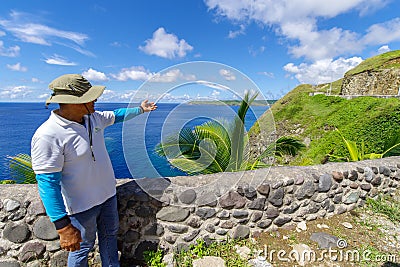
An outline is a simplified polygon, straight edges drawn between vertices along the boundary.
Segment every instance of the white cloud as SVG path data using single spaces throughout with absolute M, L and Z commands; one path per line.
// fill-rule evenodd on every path
M 187 53 L 193 50 L 193 47 L 187 43 L 184 39 L 179 40 L 177 36 L 173 34 L 166 33 L 165 29 L 161 27 L 154 32 L 152 39 L 145 40 L 145 46 L 139 46 L 139 49 L 146 53 L 146 54 L 159 56 L 160 57 L 171 59 L 179 57 L 180 58 L 185 57 Z
M 211 94 L 211 96 L 215 97 L 216 98 L 220 95 L 220 91 L 214 90 L 213 91 Z
M 173 69 L 163 73 L 158 73 L 153 75 L 149 81 L 152 82 L 169 83 L 174 82 L 179 80 L 186 81 L 192 81 L 196 79 L 196 76 L 191 74 L 184 74 L 178 69 Z
M 244 35 L 245 33 L 245 26 L 242 24 L 241 24 L 239 29 L 235 31 L 229 31 L 228 37 L 229 39 L 233 39 L 239 36 L 240 35 Z
M 393 41 L 400 41 L 400 18 L 396 18 L 394 19 L 383 23 L 375 24 L 373 25 L 368 28 L 367 33 L 363 38 L 363 43 L 366 44 L 376 45 L 385 44 L 389 43 Z
M 0 40 L 0 56 L 15 57 L 19 56 L 20 48 L 19 46 L 14 46 L 7 48 L 4 45 L 3 41 Z
M 5 32 L 0 30 L 0 37 L 5 36 L 7 34 Z
M 17 86 L 13 87 L 9 87 L 0 91 L 0 99 L 7 100 L 21 99 L 26 97 L 26 96 L 32 92 L 27 86 Z
M 275 78 L 275 77 L 274 73 L 270 72 L 262 71 L 264 72 L 260 72 L 256 73 L 258 74 L 266 76 L 270 78 Z
M 149 79 L 153 74 L 151 73 L 142 66 L 132 66 L 134 67 L 126 68 L 122 69 L 118 74 L 110 74 L 112 75 L 110 76 L 119 81 L 136 80 L 141 80 L 143 81 Z
M 383 45 L 385 46 L 381 46 L 378 50 L 378 54 L 386 53 L 387 52 L 391 51 L 391 50 L 388 45 Z
M 109 80 L 105 73 L 97 71 L 91 68 L 87 69 L 89 70 L 83 72 L 82 75 L 83 76 L 89 80 L 96 81 L 105 81 Z
M 13 65 L 6 64 L 7 68 L 13 71 L 26 72 L 28 70 L 27 67 L 22 66 L 21 63 L 17 63 Z
M 348 59 L 342 58 L 335 60 L 328 59 L 322 60 L 318 60 L 311 64 L 301 63 L 300 65 L 296 65 L 293 63 L 289 63 L 284 66 L 284 70 L 294 76 L 300 83 L 311 84 L 315 84 L 328 83 L 339 79 L 343 77 L 344 73 L 353 68 L 362 62 L 362 59 L 359 57 L 353 57 Z
M 91 53 L 83 49 L 82 47 L 89 38 L 86 34 L 76 32 L 60 30 L 38 23 L 34 22 L 34 16 L 28 13 L 12 11 L 10 14 L 10 19 L 4 19 L 0 18 L 0 26 L 7 32 L 9 32 L 23 42 L 49 46 L 53 44 L 61 44 L 74 49 L 77 51 L 86 55 L 90 55 Z
M 290 53 L 297 57 L 304 57 L 308 59 L 315 60 L 330 58 L 335 58 L 341 55 L 351 53 L 362 51 L 366 45 L 375 44 L 385 44 L 395 40 L 400 40 L 400 19 L 398 18 L 388 22 L 371 26 L 364 37 L 359 33 L 337 27 L 322 30 L 318 29 L 318 23 L 324 19 L 329 19 L 345 13 L 358 10 L 360 17 L 385 6 L 390 1 L 384 0 L 345 0 L 337 1 L 303 0 L 245 0 L 241 1 L 221 0 L 204 0 L 209 9 L 215 12 L 216 16 L 226 18 L 236 23 L 243 23 L 247 24 L 253 21 L 262 25 L 268 26 L 265 29 L 274 29 L 277 34 L 286 38 L 286 42 Z
M 42 94 L 37 97 L 40 99 L 46 99 L 51 96 L 50 95 L 50 94 L 45 93 L 47 94 Z
M 230 80 L 228 81 L 236 80 L 236 76 L 230 71 L 225 69 L 220 69 L 219 74 L 224 77 L 225 80 Z
M 35 83 L 39 83 L 40 81 L 38 78 L 34 77 L 30 80 Z
M 61 56 L 55 54 L 51 57 L 44 60 L 47 64 L 55 65 L 70 66 L 76 66 L 77 64 L 73 62 L 68 61 L 67 59 Z

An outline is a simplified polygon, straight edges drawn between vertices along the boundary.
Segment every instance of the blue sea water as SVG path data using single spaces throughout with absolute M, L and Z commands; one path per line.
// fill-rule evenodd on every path
M 113 165 L 116 178 L 133 178 L 186 175 L 177 169 L 170 166 L 165 158 L 158 156 L 154 150 L 156 146 L 160 141 L 162 136 L 174 133 L 178 129 L 184 126 L 192 127 L 212 118 L 221 118 L 232 119 L 232 113 L 237 111 L 237 106 L 230 107 L 213 105 L 193 105 L 160 103 L 157 110 L 148 114 L 139 116 L 130 121 L 129 124 L 118 123 L 107 128 L 105 132 L 106 145 Z M 52 109 L 57 109 L 57 105 L 50 105 L 47 110 L 43 103 L 0 103 L 0 122 L 1 126 L 0 137 L 0 180 L 9 179 L 7 156 L 14 156 L 20 153 L 30 154 L 30 144 L 31 138 L 35 131 L 48 117 Z M 264 113 L 268 107 L 264 106 L 253 106 L 247 114 L 245 128 L 249 129 L 254 123 L 258 117 Z M 96 109 L 101 111 L 127 107 L 128 103 L 101 103 L 96 103 Z M 146 162 L 150 162 L 153 168 L 149 168 Z

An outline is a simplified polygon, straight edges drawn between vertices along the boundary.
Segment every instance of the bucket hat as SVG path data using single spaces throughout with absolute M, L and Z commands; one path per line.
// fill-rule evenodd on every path
M 46 100 L 46 104 L 54 103 L 75 104 L 81 104 L 91 102 L 95 100 L 103 94 L 105 86 L 96 85 L 92 86 L 89 81 L 79 74 L 65 74 L 55 79 L 49 84 L 49 88 L 53 91 L 52 95 Z

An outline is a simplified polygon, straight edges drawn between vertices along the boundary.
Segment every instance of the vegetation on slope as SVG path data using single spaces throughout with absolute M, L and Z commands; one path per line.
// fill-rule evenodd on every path
M 345 76 L 358 74 L 359 73 L 367 71 L 377 71 L 394 67 L 396 68 L 400 68 L 400 50 L 394 50 L 396 51 L 392 51 L 385 53 L 381 54 L 377 56 L 369 58 L 365 60 L 356 67 L 350 70 L 346 73 L 345 72 Z
M 295 159 L 291 161 L 291 165 L 308 165 L 319 164 L 326 159 L 327 154 L 345 156 L 348 152 L 339 133 L 334 129 L 338 128 L 346 139 L 352 140 L 358 143 L 365 142 L 365 153 L 382 153 L 385 143 L 400 131 L 400 100 L 394 98 L 382 99 L 384 98 L 363 97 L 347 100 L 339 97 L 320 95 L 310 96 L 309 93 L 314 91 L 313 86 L 309 85 L 300 85 L 290 92 L 271 107 L 274 117 L 278 136 L 291 135 L 299 138 L 309 144 L 308 148 L 298 155 Z M 258 132 L 257 125 L 250 130 L 256 132 Z M 263 117 L 261 117 L 258 122 L 263 124 Z

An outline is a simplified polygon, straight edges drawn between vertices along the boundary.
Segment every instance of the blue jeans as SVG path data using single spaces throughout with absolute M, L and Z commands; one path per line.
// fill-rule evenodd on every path
M 119 226 L 119 222 L 117 206 L 117 199 L 115 195 L 101 204 L 86 211 L 71 215 L 70 214 L 71 223 L 81 231 L 81 235 L 83 240 L 80 244 L 80 250 L 69 253 L 68 260 L 68 267 L 88 267 L 88 254 L 94 246 L 96 238 L 96 231 L 98 236 L 98 242 L 102 266 L 106 266 L 119 267 L 117 243 L 117 235 Z

